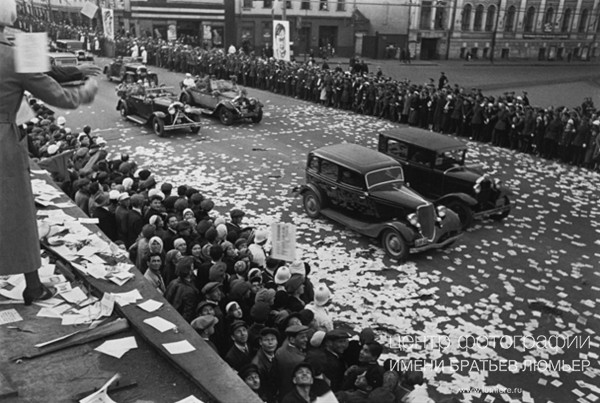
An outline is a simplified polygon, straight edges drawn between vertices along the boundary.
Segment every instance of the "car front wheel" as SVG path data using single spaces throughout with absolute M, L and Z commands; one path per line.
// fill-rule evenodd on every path
M 389 228 L 383 231 L 381 238 L 382 246 L 386 253 L 389 257 L 400 262 L 405 261 L 408 256 L 409 252 L 409 248 L 406 242 L 399 232 L 393 229 Z
M 472 224 L 474 219 L 473 212 L 469 206 L 464 203 L 460 201 L 450 201 L 446 206 L 447 208 L 455 212 L 459 217 L 461 224 L 461 229 L 464 231 L 468 229 Z
M 262 109 L 256 114 L 257 115 L 252 117 L 252 122 L 255 123 L 259 123 L 261 121 L 263 117 L 263 113 Z
M 321 208 L 322 208 L 320 199 L 314 191 L 310 190 L 303 195 L 303 202 L 304 208 L 307 214 L 311 218 L 316 218 L 320 216 Z
M 120 114 L 124 119 L 128 116 L 129 112 L 126 104 L 124 103 L 126 102 L 121 102 L 119 109 L 120 113 Z
M 160 137 L 164 137 L 164 121 L 160 118 L 158 116 L 154 116 L 152 123 L 153 130 L 156 135 Z
M 224 107 L 222 107 L 219 111 L 219 118 L 222 124 L 229 126 L 229 125 L 233 124 L 234 116 L 233 118 L 233 113 L 228 109 Z
M 496 221 L 500 221 L 506 218 L 510 213 L 510 209 L 507 210 L 499 214 L 496 214 L 489 217 Z M 507 196 L 504 196 L 504 206 L 509 205 L 510 202 Z

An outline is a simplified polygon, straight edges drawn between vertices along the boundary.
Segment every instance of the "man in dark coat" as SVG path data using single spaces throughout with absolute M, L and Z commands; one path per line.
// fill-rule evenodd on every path
M 231 324 L 230 329 L 231 339 L 233 340 L 233 344 L 225 356 L 225 360 L 234 370 L 238 371 L 245 366 L 251 363 L 253 357 L 247 342 L 248 340 L 248 328 L 246 323 L 242 320 L 236 320 Z
M 193 284 L 193 276 L 192 272 L 193 258 L 190 256 L 186 256 L 177 263 L 176 270 L 178 274 L 178 278 L 172 281 L 168 286 L 165 293 L 165 299 L 190 323 L 196 316 L 196 310 L 199 300 L 199 292 Z
M 102 192 L 95 196 L 96 209 L 94 211 L 93 217 L 98 219 L 98 226 L 103 233 L 112 241 L 118 240 L 118 236 L 117 225 L 115 215 L 111 213 L 108 209 L 109 202 L 109 198 L 107 194 Z
M 125 244 L 128 249 L 133 244 L 134 244 L 141 231 L 141 230 L 144 225 L 144 221 L 142 211 L 145 201 L 142 195 L 137 194 L 132 196 L 130 200 L 131 208 L 128 213 L 127 218 L 127 228 Z
M 346 369 L 346 364 L 342 358 L 344 351 L 348 348 L 349 342 L 349 334 L 341 329 L 335 329 L 326 333 L 324 340 L 324 345 L 325 359 L 323 373 L 330 381 L 330 385 L 331 389 L 334 393 L 341 389 L 343 382 Z

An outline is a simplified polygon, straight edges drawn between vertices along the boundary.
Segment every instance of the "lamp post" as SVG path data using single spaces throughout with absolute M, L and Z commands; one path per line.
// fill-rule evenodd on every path
M 490 62 L 493 64 L 494 63 L 494 59 L 496 40 L 500 14 L 500 9 L 502 2 L 502 0 L 498 0 L 496 13 L 493 31 L 492 33 L 491 46 Z
M 453 34 L 454 30 L 456 14 L 457 6 L 457 0 L 453 0 L 453 6 L 452 15 L 449 28 L 448 30 L 447 41 L 446 53 L 445 58 L 447 60 L 449 59 L 451 42 L 451 38 Z
M 408 12 L 407 31 L 407 40 L 406 49 L 410 55 L 410 38 L 411 20 L 412 4 L 412 0 L 408 0 Z

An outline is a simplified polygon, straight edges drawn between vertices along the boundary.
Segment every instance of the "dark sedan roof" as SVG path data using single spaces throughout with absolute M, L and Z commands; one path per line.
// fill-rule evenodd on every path
M 392 166 L 398 166 L 399 164 L 395 159 L 377 151 L 355 144 L 344 143 L 323 147 L 312 151 L 312 153 L 331 161 L 364 174 L 376 169 Z
M 392 138 L 431 150 L 440 151 L 445 151 L 455 149 L 463 149 L 467 148 L 466 144 L 450 136 L 437 133 L 422 129 L 409 127 L 402 127 L 383 131 L 380 133 L 386 136 Z

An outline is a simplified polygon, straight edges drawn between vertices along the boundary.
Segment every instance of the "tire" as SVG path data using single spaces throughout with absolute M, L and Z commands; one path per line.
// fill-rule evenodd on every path
M 501 221 L 509 216 L 510 212 L 510 208 L 509 210 L 503 212 L 499 214 L 492 215 L 489 217 L 495 221 Z M 504 204 L 507 205 L 510 203 L 509 198 L 506 196 L 504 196 Z
M 399 232 L 393 229 L 389 228 L 384 230 L 381 236 L 381 243 L 383 248 L 388 256 L 392 259 L 401 262 L 405 261 L 407 258 L 409 253 L 409 249 L 408 245 L 404 239 Z
M 263 113 L 262 108 L 255 117 L 254 115 L 252 118 L 251 117 L 253 123 L 260 123 L 263 117 Z
M 158 116 L 154 116 L 152 120 L 152 127 L 155 134 L 160 137 L 163 137 L 165 132 L 164 131 L 164 121 L 160 118 Z
M 222 106 L 219 110 L 218 114 L 220 122 L 225 125 L 228 126 L 233 124 L 234 118 L 233 113 L 228 109 Z
M 191 98 L 189 94 L 183 91 L 180 97 L 180 102 L 184 103 L 189 105 L 191 101 Z
M 191 129 L 190 129 L 193 134 L 197 134 L 200 131 L 201 127 L 199 126 L 195 126 L 197 127 L 191 127 Z
M 455 212 L 459 217 L 461 224 L 461 230 L 466 231 L 473 223 L 474 218 L 472 209 L 464 203 L 460 201 L 455 200 L 450 202 L 446 206 L 447 208 Z
M 120 114 L 123 119 L 126 119 L 129 114 L 128 108 L 125 102 L 121 102 L 119 109 Z
M 319 218 L 322 207 L 322 204 L 317 194 L 313 190 L 308 190 L 303 196 L 303 204 L 306 214 L 311 218 Z

